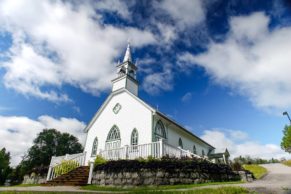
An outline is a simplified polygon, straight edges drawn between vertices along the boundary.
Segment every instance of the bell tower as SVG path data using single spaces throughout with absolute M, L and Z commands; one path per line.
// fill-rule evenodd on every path
M 128 43 L 124 58 L 122 63 L 118 63 L 116 67 L 117 67 L 117 76 L 116 78 L 112 80 L 112 92 L 124 88 L 126 89 L 135 95 L 138 96 L 138 82 L 136 79 L 136 75 L 137 69 L 136 65 L 132 62 L 132 58 L 131 53 L 130 44 Z

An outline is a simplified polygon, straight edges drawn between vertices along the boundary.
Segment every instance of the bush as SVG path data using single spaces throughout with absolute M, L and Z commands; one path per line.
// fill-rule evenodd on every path
M 98 166 L 99 165 L 105 164 L 107 162 L 102 156 L 98 155 L 97 155 L 95 160 L 94 163 L 94 167 Z
M 235 171 L 238 171 L 243 170 L 242 166 L 239 162 L 235 161 L 235 162 L 231 164 L 231 168 Z
M 79 166 L 80 166 L 78 162 L 69 160 L 68 161 L 64 160 L 63 160 L 60 165 L 56 166 L 54 171 L 56 175 L 57 176 L 68 173 L 70 171 L 78 167 Z

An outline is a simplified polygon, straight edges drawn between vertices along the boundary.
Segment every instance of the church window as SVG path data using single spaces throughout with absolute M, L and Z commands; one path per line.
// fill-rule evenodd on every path
M 120 112 L 121 106 L 118 102 L 114 107 L 113 110 L 114 113 L 117 114 L 118 114 L 119 110 Z
M 131 145 L 138 145 L 138 131 L 135 129 L 134 128 L 131 134 Z
M 205 154 L 204 150 L 202 150 L 202 151 L 202 155 L 204 158 Z
M 160 139 L 166 139 L 166 133 L 165 128 L 161 120 L 159 120 L 156 125 L 155 129 L 155 133 L 156 141 L 158 141 Z
M 197 146 L 193 145 L 193 153 L 196 154 L 197 154 L 196 147 Z
M 94 140 L 92 148 L 92 151 L 91 156 L 96 156 L 97 155 L 98 141 L 97 136 Z
M 107 142 L 113 141 L 120 140 L 120 133 L 118 127 L 114 125 L 109 132 L 109 133 L 107 137 Z
M 179 147 L 183 149 L 183 143 L 181 138 L 179 138 Z

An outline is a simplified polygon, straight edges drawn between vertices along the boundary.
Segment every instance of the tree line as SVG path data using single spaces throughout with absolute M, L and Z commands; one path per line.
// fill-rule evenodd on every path
M 50 162 L 52 156 L 59 156 L 67 154 L 73 154 L 83 152 L 83 146 L 78 142 L 78 138 L 68 133 L 62 133 L 55 129 L 45 129 L 39 133 L 35 139 L 34 139 L 32 147 L 31 146 L 23 157 L 20 163 L 14 168 L 11 167 L 10 164 L 11 157 L 9 152 L 4 148 L 1 149 L 0 154 L 0 185 L 4 184 L 6 180 L 10 180 L 10 184 L 19 184 L 22 182 L 24 175 L 33 173 L 44 175 L 47 173 Z

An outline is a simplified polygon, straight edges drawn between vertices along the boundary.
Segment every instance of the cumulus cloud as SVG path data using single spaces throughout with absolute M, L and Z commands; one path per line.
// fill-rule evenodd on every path
M 179 27 L 181 31 L 182 30 L 188 27 L 194 26 L 202 22 L 205 18 L 205 13 L 202 2 L 201 0 L 191 0 L 193 1 L 183 0 L 176 1 L 174 0 L 165 0 L 163 1 L 155 4 L 156 8 L 159 8 L 165 12 L 173 19 L 175 24 L 178 29 Z
M 261 144 L 252 140 L 248 138 L 248 134 L 242 131 L 236 130 L 224 130 L 215 129 L 211 130 L 205 130 L 201 138 L 215 147 L 216 147 L 217 152 L 224 151 L 226 147 L 230 153 L 232 158 L 240 156 L 250 156 L 255 158 L 257 157 L 266 159 L 277 158 L 279 159 L 283 157 L 290 158 L 290 155 L 283 151 L 278 145 L 272 144 Z
M 126 3 L 122 1 L 110 0 L 100 0 L 96 2 L 95 2 L 94 6 L 99 10 L 102 11 L 106 11 L 115 12 L 120 16 L 125 19 L 129 20 L 131 19 L 131 15 L 128 9 L 129 7 L 127 5 L 129 2 Z
M 58 119 L 45 115 L 43 115 L 34 120 L 24 116 L 0 116 L 0 135 L 1 139 L 0 144 L 0 148 L 4 147 L 10 152 L 12 157 L 11 162 L 12 165 L 17 165 L 21 160 L 21 158 L 30 147 L 32 146 L 33 140 L 43 129 L 48 128 L 54 128 L 62 132 L 67 132 L 74 135 L 79 139 L 82 144 L 84 144 L 85 138 L 85 133 L 83 133 L 83 129 L 85 128 L 85 124 L 81 121 L 74 118 L 66 118 L 62 117 Z
M 105 25 L 100 21 L 100 16 L 95 12 L 94 7 L 87 4 L 73 5 L 71 3 L 62 1 L 35 1 L 31 0 L 25 1 L 14 1 L 4 0 L 0 2 L 0 31 L 11 33 L 13 44 L 6 53 L 9 60 L 0 65 L 5 70 L 4 81 L 5 86 L 23 94 L 30 95 L 53 101 L 69 101 L 69 97 L 60 91 L 62 86 L 67 84 L 80 88 L 84 91 L 97 95 L 111 86 L 109 80 L 115 76 L 115 58 L 125 51 L 126 41 L 129 37 L 133 46 L 138 48 L 150 44 L 155 44 L 156 41 L 154 36 L 151 32 L 131 27 L 127 27 L 121 28 L 110 25 Z M 104 4 L 99 9 L 105 9 L 108 3 Z
M 291 107 L 291 77 L 288 75 L 291 70 L 291 63 L 289 59 L 291 48 L 291 27 L 278 28 L 272 29 L 269 28 L 270 18 L 262 12 L 258 12 L 247 16 L 241 16 L 230 18 L 230 30 L 225 40 L 221 42 L 211 42 L 206 52 L 196 55 L 189 53 L 185 53 L 179 57 L 179 64 L 181 68 L 188 68 L 197 65 L 204 67 L 217 83 L 228 86 L 237 92 L 248 97 L 255 106 L 265 109 L 278 109 Z
M 181 0 L 177 1 L 173 0 L 164 0 L 162 1 L 155 1 L 153 4 L 154 9 L 153 14 L 153 18 L 150 24 L 156 27 L 160 35 L 159 39 L 163 44 L 164 48 L 169 49 L 171 48 L 172 43 L 178 39 L 180 33 L 184 33 L 188 30 L 192 28 L 191 33 L 193 37 L 193 28 L 197 27 L 202 24 L 205 19 L 206 11 L 201 0 L 194 0 L 190 1 L 186 0 Z M 168 18 L 166 19 L 160 19 L 162 18 Z M 179 40 L 182 41 L 184 40 Z

